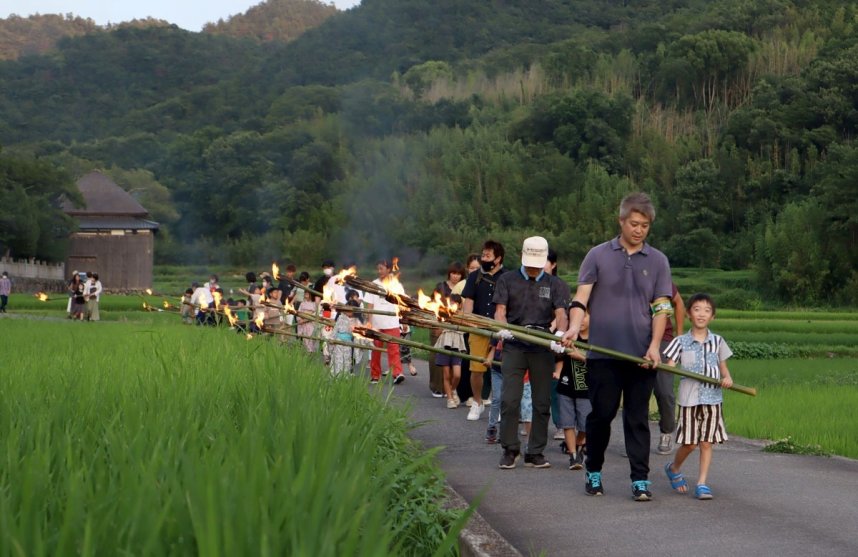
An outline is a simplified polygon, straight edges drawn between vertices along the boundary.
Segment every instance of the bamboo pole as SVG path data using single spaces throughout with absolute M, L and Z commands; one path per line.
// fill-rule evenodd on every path
M 659 370 L 700 381 L 712 385 L 721 386 L 720 380 L 703 376 L 703 375 L 685 370 L 679 367 L 669 366 L 665 364 L 660 364 L 653 366 L 651 362 L 642 358 L 592 344 L 575 341 L 573 343 L 576 348 L 600 353 L 616 359 L 625 360 Z M 474 317 L 477 322 L 486 327 L 496 330 L 506 329 L 512 332 L 518 340 L 550 348 L 551 341 L 559 341 L 558 337 L 547 332 L 502 322 L 492 319 L 472 314 L 468 314 L 464 319 Z M 756 388 L 735 384 L 728 389 L 752 396 L 757 396 Z M 572 354 L 573 348 L 567 348 L 565 353 Z
M 283 330 L 274 329 L 263 327 L 261 332 L 272 334 L 314 340 L 323 343 L 334 344 L 352 347 L 353 348 L 371 350 L 381 352 L 387 351 L 383 348 L 372 345 L 366 345 L 335 339 L 329 339 L 301 334 Z
M 466 353 L 438 348 L 433 346 L 388 335 L 372 329 L 360 328 L 354 330 L 363 336 L 371 339 L 403 345 L 432 352 L 473 361 L 485 362 L 484 358 Z M 492 365 L 500 365 L 500 361 L 493 361 Z

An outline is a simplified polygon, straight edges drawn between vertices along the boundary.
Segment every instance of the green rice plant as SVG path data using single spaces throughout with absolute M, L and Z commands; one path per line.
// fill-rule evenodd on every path
M 790 437 L 795 445 L 808 446 L 819 445 L 823 451 L 858 459 L 858 422 L 843 418 L 853 414 L 858 401 L 858 359 L 837 359 L 791 359 L 772 361 L 729 360 L 728 364 L 735 381 L 758 388 L 757 397 L 742 396 L 729 391 L 725 393 L 724 412 L 728 432 L 751 438 L 776 440 Z
M 430 555 L 449 546 L 450 529 L 463 514 L 442 509 L 444 483 L 432 454 L 420 451 L 407 437 L 408 413 L 367 390 L 364 380 L 334 379 L 307 354 L 262 337 L 250 341 L 226 330 L 165 324 L 88 326 L 64 322 L 42 322 L 22 328 L 18 320 L 2 319 L 0 334 L 15 353 L 0 373 L 0 432 L 0 553 L 43 555 L 123 553 L 147 555 Z

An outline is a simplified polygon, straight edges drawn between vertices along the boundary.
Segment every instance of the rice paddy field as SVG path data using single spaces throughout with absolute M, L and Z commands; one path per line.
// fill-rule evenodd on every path
M 0 555 L 85 555 L 108 554 L 163 555 L 448 555 L 462 511 L 444 510 L 444 480 L 431 452 L 421 451 L 407 436 L 410 425 L 406 410 L 387 403 L 382 391 L 370 391 L 362 377 L 333 380 L 321 365 L 301 351 L 261 337 L 249 341 L 227 329 L 181 326 L 175 314 L 135 312 L 107 297 L 102 313 L 123 312 L 141 319 L 127 322 L 74 323 L 55 316 L 6 314 L 0 321 L 3 361 L 0 388 Z

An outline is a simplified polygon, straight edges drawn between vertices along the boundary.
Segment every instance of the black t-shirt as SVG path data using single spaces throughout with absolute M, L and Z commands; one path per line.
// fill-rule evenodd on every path
M 506 274 L 506 270 L 502 266 L 496 273 L 492 275 L 484 273 L 480 270 L 473 271 L 468 276 L 462 292 L 462 298 L 467 298 L 473 300 L 473 314 L 494 319 L 496 305 L 493 300 L 497 281 Z
M 324 286 L 329 282 L 330 277 L 326 275 L 322 275 L 321 277 L 317 279 L 313 285 L 312 289 L 319 293 L 324 293 Z M 317 299 L 319 297 L 314 295 Z
M 563 366 L 560 378 L 557 384 L 556 393 L 572 398 L 588 398 L 588 388 L 586 362 L 572 359 L 569 355 L 563 355 Z

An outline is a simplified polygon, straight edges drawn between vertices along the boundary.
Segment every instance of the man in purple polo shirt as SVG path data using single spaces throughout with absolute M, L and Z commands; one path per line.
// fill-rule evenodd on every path
M 590 313 L 589 340 L 592 344 L 646 359 L 655 365 L 661 362 L 660 343 L 671 312 L 672 280 L 667 256 L 644 242 L 656 215 L 650 198 L 645 193 L 631 193 L 622 200 L 619 213 L 620 235 L 591 249 L 579 269 L 578 288 L 571 304 L 569 328 L 563 339 L 567 343 L 577 339 L 586 308 Z M 652 496 L 648 488 L 650 437 L 648 418 L 648 406 L 657 372 L 653 369 L 591 352 L 588 356 L 589 392 L 593 408 L 586 422 L 586 492 L 590 495 L 603 495 L 601 472 L 610 435 L 610 427 L 619 407 L 621 396 L 624 404 L 623 421 L 625 444 L 630 464 L 633 496 L 636 501 L 649 501 Z

